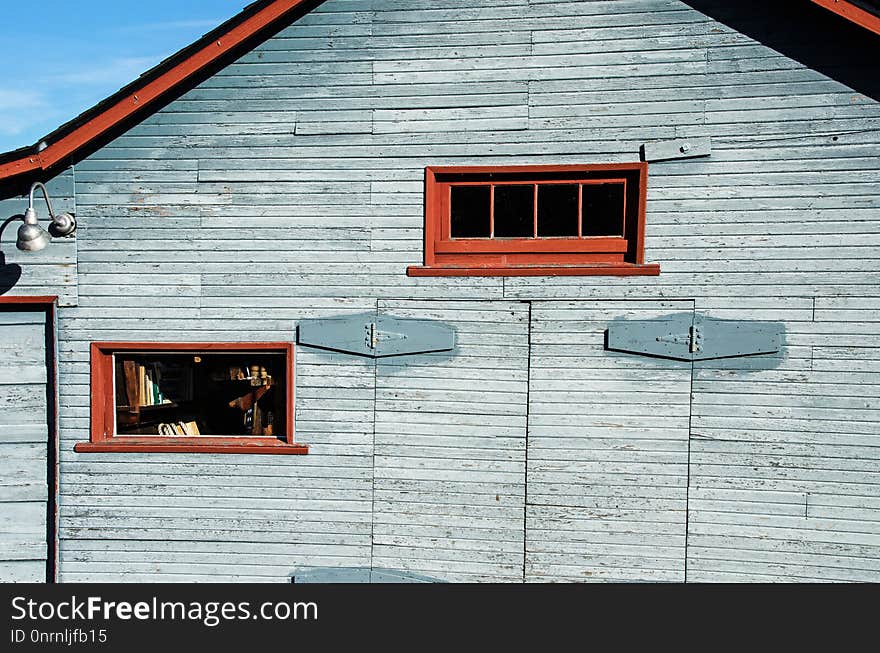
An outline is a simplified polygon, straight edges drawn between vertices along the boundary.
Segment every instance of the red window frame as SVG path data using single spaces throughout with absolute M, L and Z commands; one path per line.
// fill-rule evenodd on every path
M 90 353 L 91 379 L 91 412 L 90 441 L 77 443 L 73 449 L 80 453 L 116 452 L 203 453 L 307 454 L 308 446 L 294 442 L 294 345 L 288 342 L 228 343 L 93 342 Z M 157 352 L 197 353 L 209 351 L 240 352 L 258 351 L 283 353 L 286 357 L 287 414 L 285 440 L 264 436 L 214 436 L 184 437 L 115 435 L 116 414 L 114 371 L 114 355 L 118 353 Z
M 550 275 L 658 275 L 660 270 L 659 264 L 644 264 L 644 239 L 648 164 L 644 162 L 618 164 L 513 166 L 475 166 L 427 167 L 425 173 L 424 265 L 408 267 L 408 276 L 527 276 Z M 624 226 L 622 236 L 537 237 L 538 192 L 535 193 L 535 238 L 451 238 L 450 191 L 452 186 L 475 185 L 489 186 L 519 184 L 544 185 L 624 183 Z M 579 190 L 579 234 L 582 230 L 581 215 L 582 190 Z

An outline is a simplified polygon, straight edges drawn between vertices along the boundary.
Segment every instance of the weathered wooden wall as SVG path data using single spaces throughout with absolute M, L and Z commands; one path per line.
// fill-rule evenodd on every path
M 446 580 L 880 580 L 880 391 L 878 103 L 674 0 L 550 2 L 517 0 L 332 0 L 76 166 L 80 306 L 61 310 L 61 580 L 258 580 L 284 582 L 297 567 L 392 567 Z M 298 319 L 375 311 L 441 319 L 457 327 L 462 341 L 454 356 L 379 363 L 300 348 L 297 354 L 297 438 L 313 446 L 308 457 L 73 454 L 72 445 L 88 438 L 88 345 L 91 340 L 275 340 L 291 338 Z M 646 257 L 663 265 L 659 278 L 406 278 L 405 267 L 421 261 L 423 168 L 427 165 L 633 162 L 645 141 L 709 135 L 713 141 L 712 157 L 650 165 Z M 616 316 L 680 311 L 682 306 L 716 316 L 784 321 L 787 332 L 784 352 L 761 362 L 663 363 L 601 351 L 602 324 Z
M 532 305 L 528 457 L 529 461 L 526 564 L 525 575 L 530 580 L 684 581 L 686 560 L 691 363 L 604 351 L 604 333 L 612 319 L 649 319 L 693 311 L 693 301 L 533 301 Z
M 47 525 L 50 498 L 55 492 L 49 473 L 50 447 L 49 422 L 50 398 L 47 394 L 46 314 L 44 310 L 32 310 L 0 305 L 0 447 L 0 464 L 2 471 L 0 478 L 0 582 L 43 582 L 47 580 L 47 559 L 50 555 Z

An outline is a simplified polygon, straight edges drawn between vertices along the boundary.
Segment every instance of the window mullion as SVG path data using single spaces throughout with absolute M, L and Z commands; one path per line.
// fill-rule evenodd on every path
M 495 185 L 491 183 L 490 188 L 490 239 L 494 239 L 495 235 Z
M 581 238 L 583 237 L 583 185 L 581 182 L 578 186 L 578 206 L 577 211 L 578 233 L 578 237 Z
M 533 238 L 538 238 L 538 224 L 537 226 L 538 218 L 538 184 L 534 184 L 534 191 L 533 214 Z

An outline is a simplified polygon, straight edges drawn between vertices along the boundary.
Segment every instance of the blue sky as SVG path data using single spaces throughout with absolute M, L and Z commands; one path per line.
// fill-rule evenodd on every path
M 0 153 L 31 144 L 134 79 L 140 74 L 237 13 L 252 0 L 43 0 L 35 4 L 3 0 L 0 15 Z

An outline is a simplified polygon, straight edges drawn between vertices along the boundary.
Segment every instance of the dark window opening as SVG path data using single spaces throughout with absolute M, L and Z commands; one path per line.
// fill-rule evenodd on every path
M 491 190 L 489 186 L 452 186 L 451 191 L 451 209 L 450 226 L 451 236 L 457 238 L 487 238 L 491 236 L 490 216 L 491 212 Z
M 582 188 L 582 224 L 583 236 L 624 236 L 624 184 L 616 183 L 607 184 L 584 184 Z
M 623 182 L 603 183 L 563 183 L 450 185 L 450 238 L 491 239 L 575 238 L 582 237 L 624 237 L 626 186 Z
M 494 237 L 499 238 L 534 238 L 534 217 L 535 187 L 531 185 L 500 185 L 494 187 Z
M 575 237 L 579 236 L 578 213 L 578 202 L 579 186 L 575 184 L 557 185 L 538 185 L 538 205 L 537 228 L 539 237 Z
M 287 434 L 286 356 L 282 353 L 256 352 L 228 353 L 118 353 L 114 358 L 116 435 L 191 437 L 196 436 L 261 436 L 284 439 Z

